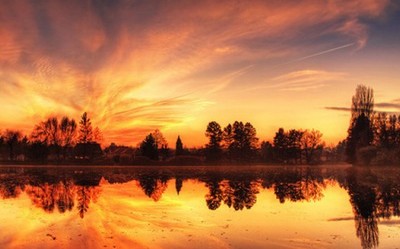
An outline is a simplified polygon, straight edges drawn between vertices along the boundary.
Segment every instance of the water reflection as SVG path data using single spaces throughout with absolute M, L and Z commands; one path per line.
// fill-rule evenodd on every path
M 63 213 L 76 210 L 79 217 L 83 219 L 90 208 L 91 203 L 95 203 L 101 194 L 101 182 L 105 181 L 111 184 L 121 183 L 136 182 L 136 187 L 141 189 L 146 196 L 156 202 L 160 201 L 169 184 L 174 183 L 177 196 L 185 190 L 184 186 L 186 180 L 194 180 L 205 186 L 208 190 L 204 197 L 206 207 L 211 210 L 217 210 L 223 205 L 237 211 L 249 209 L 256 205 L 258 195 L 262 189 L 273 191 L 276 198 L 281 204 L 288 202 L 303 202 L 318 201 L 324 198 L 324 190 L 331 184 L 337 184 L 347 191 L 353 211 L 355 224 L 355 234 L 360 240 L 362 248 L 371 248 L 379 246 L 379 235 L 378 224 L 380 220 L 398 216 L 400 212 L 399 204 L 400 200 L 400 170 L 392 169 L 326 168 L 315 167 L 277 168 L 273 167 L 241 169 L 205 168 L 143 168 L 139 167 L 131 168 L 92 168 L 50 167 L 46 168 L 28 167 L 2 167 L 0 171 L 0 196 L 4 199 L 18 198 L 22 193 L 26 193 L 34 207 L 39 208 L 48 213 L 58 212 Z

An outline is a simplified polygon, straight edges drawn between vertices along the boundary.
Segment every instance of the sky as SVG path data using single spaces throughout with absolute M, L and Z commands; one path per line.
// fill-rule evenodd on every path
M 135 146 L 149 133 L 158 128 L 164 135 L 172 148 L 179 134 L 185 147 L 201 146 L 208 141 L 204 134 L 208 122 L 216 121 L 223 127 L 235 120 L 252 123 L 260 140 L 271 140 L 280 126 L 286 129 L 319 129 L 328 146 L 345 138 L 350 118 L 349 109 L 356 85 L 363 84 L 374 88 L 375 110 L 400 113 L 400 3 L 388 0 L 256 1 L 206 1 L 136 1 L 130 0 L 12 1 L 0 0 L 0 130 L 11 128 L 30 134 L 35 124 L 51 116 L 69 116 L 78 120 L 83 112 L 88 112 L 93 124 L 102 130 L 105 144 L 114 143 Z

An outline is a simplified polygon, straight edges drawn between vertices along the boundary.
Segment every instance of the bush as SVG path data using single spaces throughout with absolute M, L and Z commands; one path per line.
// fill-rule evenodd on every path
M 359 165 L 363 165 L 367 166 L 371 164 L 371 162 L 377 155 L 377 148 L 374 146 L 367 146 L 360 148 L 357 152 L 357 164 Z

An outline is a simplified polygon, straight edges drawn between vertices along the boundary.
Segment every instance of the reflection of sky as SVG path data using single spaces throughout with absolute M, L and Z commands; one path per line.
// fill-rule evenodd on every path
M 76 209 L 61 214 L 56 211 L 49 214 L 36 207 L 32 207 L 32 203 L 25 194 L 16 199 L 8 199 L 0 202 L 1 222 L 0 228 L 5 231 L 0 240 L 0 244 L 8 248 L 16 248 L 28 245 L 32 248 L 52 248 L 56 246 L 63 246 L 67 248 L 101 248 L 105 245 L 109 248 L 130 248 L 134 245 L 139 248 L 188 248 L 242 248 L 250 245 L 254 248 L 292 248 L 320 246 L 327 247 L 355 248 L 360 244 L 354 232 L 354 223 L 353 219 L 336 222 L 327 220 L 338 217 L 349 217 L 353 215 L 346 191 L 335 185 L 329 186 L 324 192 L 325 197 L 318 201 L 302 202 L 287 202 L 280 204 L 272 189 L 261 190 L 257 197 L 257 203 L 250 209 L 237 211 L 224 205 L 214 211 L 208 209 L 204 197 L 208 191 L 201 182 L 191 180 L 185 181 L 181 192 L 178 196 L 174 187 L 174 180 L 171 180 L 161 199 L 156 202 L 146 196 L 135 181 L 122 184 L 109 184 L 105 181 L 101 185 L 101 194 L 95 203 L 91 203 L 84 219 L 80 219 Z
M 376 102 L 392 103 L 400 87 L 397 83 L 399 55 L 398 6 L 390 1 L 301 1 L 281 3 L 272 1 L 253 1 L 233 4 L 229 1 L 157 2 L 111 1 L 77 1 L 10 1 L 2 4 L 0 11 L 0 103 L 2 107 L 0 114 L 0 128 L 17 127 L 29 133 L 35 123 L 51 114 L 68 115 L 78 118 L 83 111 L 88 111 L 97 125 L 104 130 L 106 142 L 116 141 L 120 143 L 135 144 L 148 132 L 158 128 L 164 132 L 172 145 L 178 133 L 182 135 L 185 144 L 198 145 L 204 142 L 203 134 L 207 122 L 215 119 L 223 125 L 236 119 L 252 122 L 263 139 L 270 139 L 274 131 L 280 126 L 287 128 L 319 128 L 328 142 L 334 142 L 344 137 L 349 117 L 343 113 L 324 109 L 324 107 L 348 107 L 356 85 L 363 83 L 375 88 Z M 398 111 L 398 107 L 386 110 Z
M 211 180 L 206 182 L 192 179 L 184 180 L 182 189 L 177 195 L 176 180 L 161 181 L 146 177 L 136 180 L 111 184 L 103 177 L 98 186 L 80 186 L 68 181 L 68 188 L 64 188 L 62 183 L 25 185 L 22 192 L 16 197 L 4 196 L 0 203 L 0 228 L 3 232 L 0 237 L 0 248 L 115 248 L 188 248 L 246 248 L 250 246 L 254 248 L 358 248 L 362 239 L 371 239 L 367 236 L 359 236 L 358 229 L 360 222 L 365 222 L 368 217 L 359 217 L 356 211 L 365 208 L 368 212 L 368 190 L 376 188 L 367 186 L 364 174 L 344 189 L 342 184 L 332 179 L 317 183 L 308 178 L 310 182 L 279 181 L 267 188 L 262 187 L 262 181 L 252 181 L 257 202 L 252 202 L 249 193 L 243 189 L 229 189 L 244 181 L 231 179 L 219 181 L 224 194 L 224 200 L 216 210 L 210 210 L 207 206 L 207 200 L 211 191 Z M 383 248 L 394 248 L 398 245 L 397 231 L 400 220 L 396 215 L 389 218 L 374 218 L 377 223 L 376 227 L 362 227 L 363 234 L 367 235 L 374 230 L 379 238 L 379 246 Z M 78 192 L 84 188 L 88 189 L 86 200 L 90 200 L 84 215 L 80 215 L 80 204 L 82 200 Z M 60 204 L 66 201 L 66 189 L 76 201 L 72 209 L 60 211 Z M 248 202 L 255 204 L 248 208 L 234 210 L 235 204 L 229 207 L 227 201 L 230 194 L 234 203 Z M 285 201 L 279 200 L 278 188 L 297 185 L 296 189 L 286 189 Z M 376 189 L 382 188 L 382 184 L 395 188 L 392 176 L 380 181 Z M 299 189 L 305 198 L 296 201 L 288 197 L 295 197 Z M 375 203 L 381 203 L 387 195 L 378 191 L 376 196 L 382 199 Z M 145 185 L 155 191 L 150 194 L 141 188 Z M 43 204 L 48 207 L 54 204 L 52 211 L 44 208 Z M 351 201 L 356 201 L 362 206 L 353 206 Z M 321 192 L 316 191 L 315 184 L 319 185 Z M 0 190 L 11 190 L 13 186 L 9 186 Z M 393 201 L 387 204 L 396 204 L 396 196 Z

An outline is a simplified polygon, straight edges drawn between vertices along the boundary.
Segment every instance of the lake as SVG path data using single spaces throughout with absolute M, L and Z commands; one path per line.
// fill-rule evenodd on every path
M 347 166 L 324 166 L 306 167 L 286 166 L 176 167 L 86 167 L 56 166 L 52 167 L 24 166 L 0 166 L 0 248 L 238 248 L 400 248 L 400 168 L 358 168 Z

